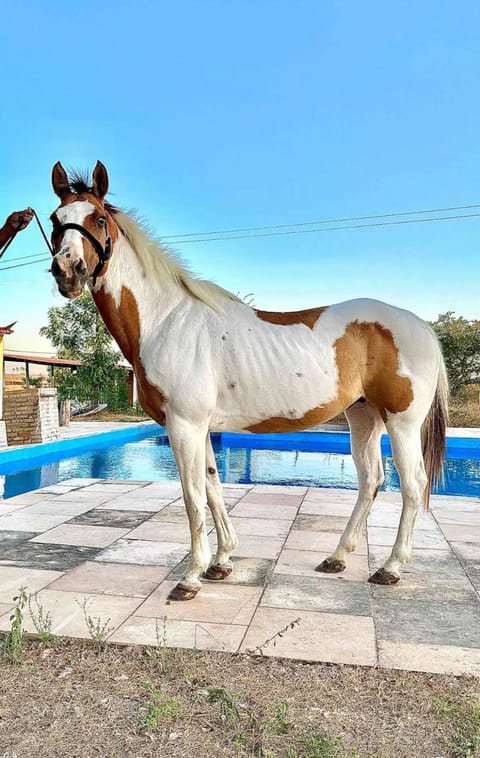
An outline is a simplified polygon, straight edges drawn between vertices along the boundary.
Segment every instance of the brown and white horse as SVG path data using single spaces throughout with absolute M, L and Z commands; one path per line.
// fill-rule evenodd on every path
M 53 167 L 52 184 L 62 203 L 52 215 L 54 256 L 51 270 L 64 297 L 76 298 L 87 283 L 107 327 L 136 373 L 141 405 L 150 416 L 166 427 L 179 469 L 191 534 L 191 557 L 184 577 L 171 593 L 172 599 L 191 599 L 202 588 L 199 578 L 203 573 L 210 579 L 224 579 L 232 569 L 230 557 L 238 542 L 226 511 L 209 431 L 286 432 L 313 427 L 345 411 L 350 426 L 352 454 L 358 473 L 359 489 L 357 502 L 335 552 L 321 563 L 317 570 L 336 573 L 345 569 L 347 555 L 354 550 L 383 477 L 380 439 L 385 427 L 390 435 L 395 463 L 400 476 L 403 506 L 397 537 L 391 555 L 369 581 L 388 585 L 400 580 L 399 567 L 411 560 L 413 528 L 419 505 L 427 503 L 432 482 L 442 474 L 447 414 L 447 383 L 443 359 L 436 338 L 427 324 L 411 313 L 374 300 L 360 299 L 298 312 L 277 313 L 254 309 L 214 284 L 194 278 L 130 216 L 107 203 L 108 177 L 105 167 L 97 161 L 91 185 L 78 177 L 69 178 L 59 162 Z M 208 502 L 214 519 L 218 541 L 216 555 L 212 561 L 205 524 L 205 509 Z

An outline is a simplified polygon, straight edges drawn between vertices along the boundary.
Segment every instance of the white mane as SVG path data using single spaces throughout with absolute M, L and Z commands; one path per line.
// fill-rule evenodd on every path
M 132 248 L 150 281 L 160 284 L 169 281 L 185 289 L 194 297 L 208 306 L 216 310 L 223 301 L 230 300 L 239 300 L 236 296 L 212 282 L 198 279 L 189 272 L 173 254 L 151 235 L 147 227 L 140 221 L 135 218 L 131 212 L 126 213 L 115 209 L 114 218 L 120 230 Z

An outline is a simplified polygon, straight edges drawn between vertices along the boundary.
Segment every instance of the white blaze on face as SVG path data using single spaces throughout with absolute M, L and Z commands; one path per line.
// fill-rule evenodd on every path
M 56 212 L 56 216 L 60 224 L 74 223 L 83 226 L 85 218 L 95 210 L 95 206 L 88 201 L 78 201 L 59 208 Z M 80 232 L 76 230 L 69 229 L 64 232 L 62 239 L 62 243 L 57 254 L 64 255 L 69 254 L 72 265 L 80 260 L 85 264 L 83 245 L 83 238 Z

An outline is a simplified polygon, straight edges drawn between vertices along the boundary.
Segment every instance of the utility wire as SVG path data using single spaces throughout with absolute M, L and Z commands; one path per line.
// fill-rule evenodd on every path
M 318 233 L 366 228 L 372 228 L 389 226 L 437 222 L 442 221 L 460 220 L 480 217 L 480 213 L 472 213 L 416 219 L 407 219 L 392 221 L 382 221 L 371 223 L 334 226 L 311 229 L 290 229 L 286 231 L 268 232 L 243 235 L 236 235 L 221 237 L 210 237 L 206 239 L 186 239 L 187 235 L 175 240 L 175 244 L 189 244 L 203 242 L 222 241 L 268 237 Z M 27 258 L 35 258 L 25 262 L 7 266 L 0 266 L 0 272 L 8 270 L 45 262 L 49 259 L 43 254 L 32 254 Z M 428 211 L 417 211 L 361 217 L 339 220 L 345 222 L 361 219 L 393 217 L 434 212 L 432 209 Z M 287 226 L 304 226 L 315 223 L 320 224 L 334 223 L 332 221 L 320 221 L 316 222 L 306 222 L 294 225 L 279 225 L 275 227 L 258 227 L 259 229 L 280 228 Z M 458 206 L 454 209 L 467 209 L 480 208 L 480 204 L 467 206 Z M 205 234 L 215 234 L 215 232 L 202 233 Z M 164 237 L 161 239 L 168 239 L 172 237 Z
M 431 218 L 417 219 L 409 219 L 398 221 L 379 222 L 366 224 L 359 224 L 347 226 L 323 227 L 324 228 L 294 230 L 279 232 L 274 232 L 246 235 L 236 235 L 224 237 L 209 237 L 207 240 L 203 239 L 181 239 L 173 241 L 176 244 L 189 244 L 224 240 L 248 239 L 252 238 L 282 236 L 300 234 L 307 234 L 334 231 L 341 231 L 354 229 L 380 227 L 394 225 L 401 225 L 453 220 L 469 218 L 480 217 L 480 213 L 468 214 L 448 216 L 440 216 Z
M 259 226 L 230 229 L 225 229 L 213 231 L 162 236 L 162 239 L 172 239 L 176 238 L 183 239 L 190 237 L 204 236 L 220 234 L 226 234 L 253 231 L 260 231 L 285 228 L 340 223 L 345 223 L 355 221 L 362 221 L 413 215 L 422 215 L 430 213 L 441 213 L 459 210 L 468 210 L 480 208 L 480 204 L 472 204 L 470 205 L 465 205 L 440 208 L 381 214 L 360 216 L 344 218 L 337 218 L 315 221 L 265 226 Z

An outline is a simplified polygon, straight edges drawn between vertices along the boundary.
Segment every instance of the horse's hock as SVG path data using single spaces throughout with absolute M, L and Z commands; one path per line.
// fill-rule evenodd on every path
M 7 441 L 9 446 L 47 442 L 59 439 L 59 420 L 57 398 L 57 390 L 50 388 L 18 390 L 6 393 L 4 400 L 4 419 L 6 427 Z

